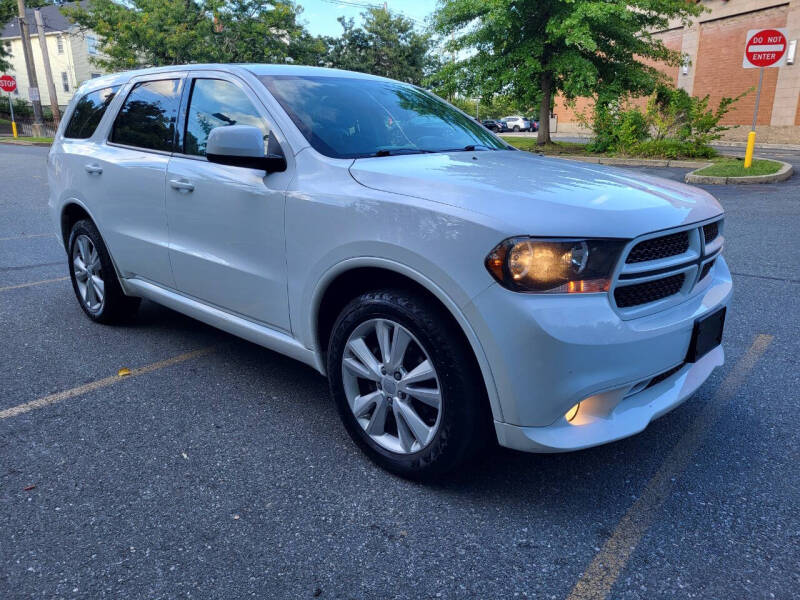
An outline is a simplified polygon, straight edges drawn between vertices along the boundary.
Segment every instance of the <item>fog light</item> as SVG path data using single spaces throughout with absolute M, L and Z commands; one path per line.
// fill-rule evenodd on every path
M 580 403 L 578 403 L 568 410 L 564 415 L 567 421 L 570 422 L 575 418 L 578 413 L 579 407 L 580 407 Z

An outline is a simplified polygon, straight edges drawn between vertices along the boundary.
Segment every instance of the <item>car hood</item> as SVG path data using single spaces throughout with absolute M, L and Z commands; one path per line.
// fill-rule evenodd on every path
M 511 235 L 532 235 L 630 238 L 645 233 L 696 222 L 716 216 L 723 212 L 718 202 L 706 191 L 669 180 L 606 166 L 551 158 L 520 151 L 461 152 L 389 156 L 355 160 L 350 169 L 353 178 L 366 187 L 424 199 L 461 208 L 499 220 Z

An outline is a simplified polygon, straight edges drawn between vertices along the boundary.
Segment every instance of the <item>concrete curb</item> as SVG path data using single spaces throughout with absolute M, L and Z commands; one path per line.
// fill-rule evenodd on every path
M 787 180 L 793 175 L 793 168 L 791 164 L 780 161 L 775 161 L 782 165 L 778 172 L 768 175 L 737 177 L 724 177 L 699 175 L 695 174 L 698 169 L 686 174 L 685 179 L 686 183 L 722 185 L 727 184 L 762 184 L 775 183 Z

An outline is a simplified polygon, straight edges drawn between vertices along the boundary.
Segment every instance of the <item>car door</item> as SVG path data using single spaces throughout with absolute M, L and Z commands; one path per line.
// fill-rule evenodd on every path
M 286 331 L 290 329 L 288 309 L 284 231 L 285 193 L 293 173 L 293 160 L 286 144 L 272 127 L 270 118 L 263 105 L 250 88 L 235 77 L 214 71 L 191 73 L 182 105 L 182 126 L 178 151 L 170 159 L 167 171 L 167 217 L 170 234 L 170 254 L 177 289 L 185 294 L 239 315 Z M 265 174 L 264 170 L 210 163 L 205 159 L 205 146 L 209 134 L 214 128 L 234 124 L 260 127 L 271 152 L 282 144 L 289 164 L 286 172 Z
M 104 238 L 123 277 L 137 277 L 170 287 L 174 286 L 169 256 L 165 198 L 166 170 L 173 147 L 183 79 L 182 73 L 160 74 L 135 79 L 121 91 L 125 98 L 111 126 L 105 143 L 99 144 L 91 156 L 86 158 L 85 171 L 92 182 L 95 205 Z

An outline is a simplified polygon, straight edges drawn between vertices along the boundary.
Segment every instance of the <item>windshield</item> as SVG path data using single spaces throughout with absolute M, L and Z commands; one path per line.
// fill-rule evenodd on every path
M 310 144 L 319 152 L 332 158 L 361 158 L 373 156 L 434 152 L 508 149 L 506 145 L 480 124 L 431 94 L 413 86 L 391 81 L 321 76 L 261 76 L 261 80 L 291 118 Z

